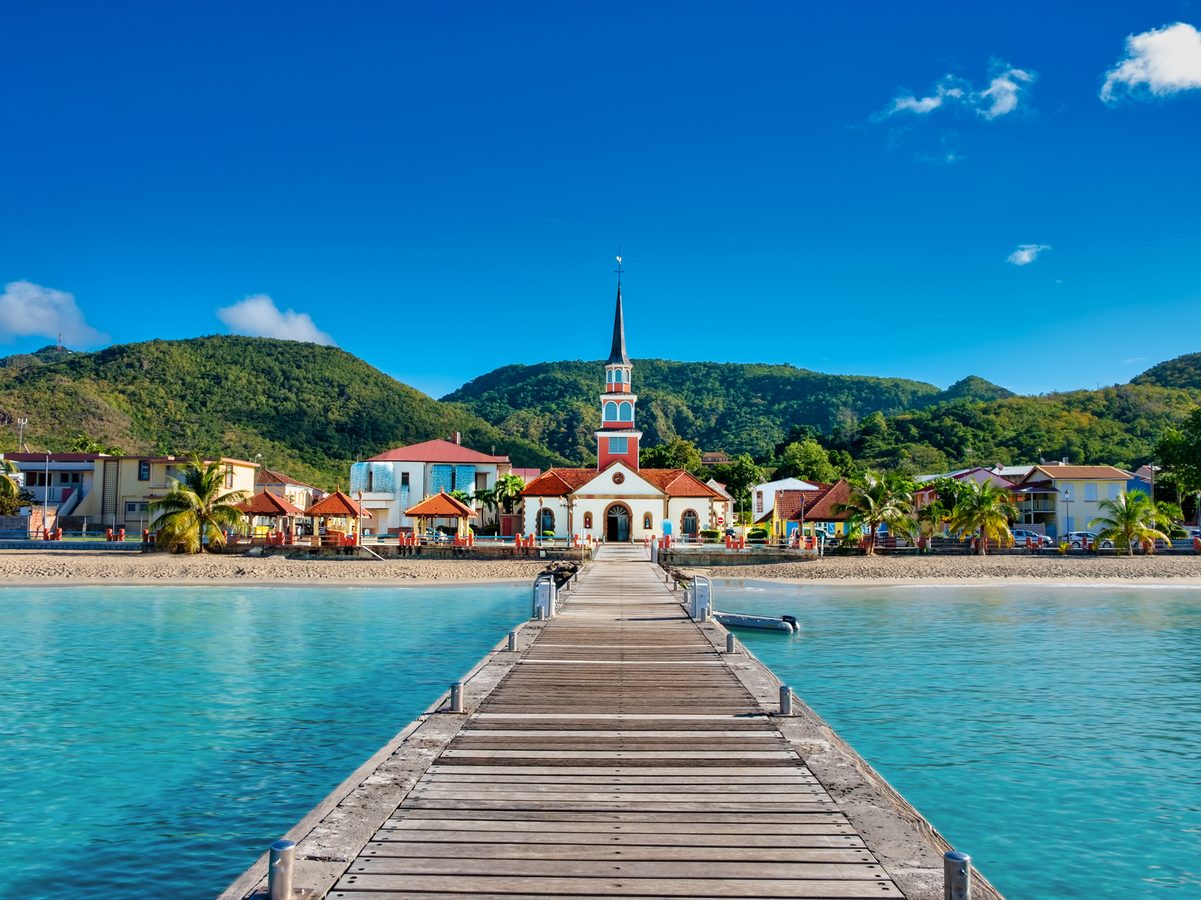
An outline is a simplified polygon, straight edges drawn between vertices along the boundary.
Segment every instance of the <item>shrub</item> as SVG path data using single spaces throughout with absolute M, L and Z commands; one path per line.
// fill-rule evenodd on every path
M 699 532 L 699 535 L 702 541 L 708 543 L 717 542 L 719 538 L 719 531 L 715 529 L 704 529 Z

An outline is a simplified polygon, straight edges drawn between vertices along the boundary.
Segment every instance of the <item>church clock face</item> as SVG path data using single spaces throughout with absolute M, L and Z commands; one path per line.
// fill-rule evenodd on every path
M 613 482 L 619 485 L 623 483 L 625 479 L 624 473 L 620 472 L 615 472 L 612 477 Z

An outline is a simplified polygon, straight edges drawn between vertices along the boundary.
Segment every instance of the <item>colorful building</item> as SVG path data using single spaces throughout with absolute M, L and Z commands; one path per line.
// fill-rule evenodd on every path
M 835 483 L 819 483 L 815 492 L 797 492 L 799 501 L 788 517 L 786 537 L 790 538 L 797 529 L 806 537 L 824 534 L 827 540 L 840 538 L 846 534 L 848 514 L 840 509 L 841 505 L 846 504 L 851 497 L 851 485 L 844 478 Z
M 1013 488 L 1019 499 L 1020 524 L 1029 529 L 1057 538 L 1072 532 L 1088 530 L 1091 522 L 1102 514 L 1101 501 L 1116 499 L 1127 492 L 1130 473 L 1112 466 L 1037 465 Z
M 480 490 L 493 490 L 499 475 L 508 474 L 512 468 L 509 457 L 486 454 L 461 445 L 461 436 L 456 433 L 454 441 L 436 439 L 393 449 L 352 465 L 350 473 L 350 495 L 360 500 L 371 519 L 364 523 L 364 530 L 380 534 L 410 531 L 417 522 L 405 512 L 420 501 L 443 492 L 463 491 L 470 496 Z
M 600 395 L 601 427 L 597 432 L 597 468 L 552 468 L 528 484 L 524 492 L 524 533 L 561 538 L 580 537 L 621 543 L 669 534 L 687 539 L 696 538 L 701 530 L 719 528 L 729 520 L 728 497 L 681 469 L 640 469 L 639 448 L 642 433 L 635 428 L 636 395 L 632 385 L 632 365 L 626 351 L 621 287 L 619 282 L 610 355 L 604 365 L 605 386 Z

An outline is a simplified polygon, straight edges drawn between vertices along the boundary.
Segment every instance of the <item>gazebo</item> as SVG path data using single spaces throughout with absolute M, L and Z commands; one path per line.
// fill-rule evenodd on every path
M 361 519 L 364 515 L 370 515 L 344 492 L 337 490 L 309 507 L 303 514 L 314 520 L 314 531 L 322 537 L 321 543 L 339 546 L 356 543 Z M 331 522 L 341 526 L 341 528 L 334 528 Z
M 289 531 L 293 519 L 307 514 L 285 498 L 264 490 L 236 506 L 250 522 L 252 537 L 255 530 L 254 521 L 257 517 L 271 520 L 272 530 Z
M 451 520 L 459 537 L 466 537 L 469 532 L 469 519 L 476 513 L 471 507 L 448 494 L 444 490 L 423 500 L 406 510 L 404 515 L 416 519 L 415 534 L 424 535 L 427 519 L 434 525 L 438 519 Z

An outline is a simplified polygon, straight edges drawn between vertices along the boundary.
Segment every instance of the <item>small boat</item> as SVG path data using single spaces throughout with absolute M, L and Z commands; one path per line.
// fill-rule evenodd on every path
M 713 617 L 717 622 L 726 627 L 784 631 L 790 633 L 799 632 L 800 627 L 795 617 L 790 615 L 775 617 L 723 612 L 714 612 Z

